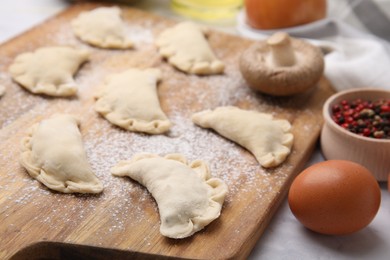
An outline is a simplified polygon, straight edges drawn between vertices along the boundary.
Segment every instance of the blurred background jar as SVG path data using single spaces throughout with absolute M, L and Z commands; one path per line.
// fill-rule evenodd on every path
M 172 10 L 181 15 L 194 19 L 206 22 L 221 24 L 226 23 L 233 23 L 238 12 L 241 8 L 243 4 L 243 0 L 171 0 L 171 6 Z
M 265 30 L 268 29 L 276 29 L 297 26 L 313 22 L 325 18 L 327 9 L 327 5 L 326 0 L 245 0 L 245 6 L 247 22 L 252 28 Z

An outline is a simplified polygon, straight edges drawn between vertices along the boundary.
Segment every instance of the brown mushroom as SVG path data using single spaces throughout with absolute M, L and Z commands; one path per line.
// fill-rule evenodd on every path
M 303 92 L 316 85 L 323 73 L 324 67 L 324 61 L 322 52 L 319 48 L 303 40 L 290 37 L 287 33 L 281 32 L 277 32 L 266 40 L 254 44 L 247 49 L 242 55 L 240 61 L 240 70 L 249 87 L 264 93 L 276 96 L 284 96 L 291 95 Z

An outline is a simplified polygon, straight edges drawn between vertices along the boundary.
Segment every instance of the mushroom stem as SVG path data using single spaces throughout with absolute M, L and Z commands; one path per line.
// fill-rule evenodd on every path
M 270 37 L 268 38 L 267 42 L 268 46 L 271 48 L 272 59 L 273 61 L 276 66 L 287 67 L 292 66 L 296 63 L 296 59 L 295 54 L 293 48 L 291 44 L 290 38 L 288 34 L 283 32 L 277 32 Z

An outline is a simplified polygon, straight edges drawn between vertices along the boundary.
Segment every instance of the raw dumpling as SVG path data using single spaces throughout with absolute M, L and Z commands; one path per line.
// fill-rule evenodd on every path
M 122 49 L 131 48 L 133 45 L 132 41 L 126 36 L 125 24 L 121 17 L 121 9 L 117 7 L 102 7 L 89 11 L 83 12 L 71 22 L 75 35 L 83 41 L 91 45 L 102 48 L 113 48 Z
M 162 235 L 172 238 L 184 238 L 189 236 L 202 229 L 214 220 L 219 217 L 222 206 L 227 190 L 226 184 L 221 180 L 217 178 L 211 178 L 210 172 L 208 167 L 203 161 L 197 160 L 188 165 L 184 156 L 177 154 L 172 154 L 168 155 L 163 158 L 156 155 L 146 154 L 142 154 L 135 156 L 131 161 L 122 161 L 110 171 L 116 176 L 128 176 L 146 187 L 158 204 L 161 222 L 160 231 Z
M 9 71 L 13 79 L 31 92 L 37 94 L 44 94 L 52 96 L 68 96 L 75 95 L 77 91 L 77 86 L 74 81 L 73 76 L 77 71 L 82 63 L 88 60 L 90 54 L 89 51 L 76 49 L 69 47 L 60 47 L 46 47 L 40 48 L 32 52 L 23 53 L 17 56 L 9 68 Z
M 27 137 L 22 140 L 22 146 L 21 163 L 27 170 L 29 174 L 49 188 L 60 192 L 69 193 L 100 193 L 103 189 L 102 184 L 94 174 L 87 160 L 78 126 L 79 122 L 76 118 L 70 115 L 59 114 L 34 125 L 30 130 Z
M 293 136 L 290 132 L 291 126 L 287 120 L 274 120 L 272 115 L 253 111 L 248 111 L 233 107 L 219 107 L 213 111 L 208 110 L 197 113 L 193 115 L 192 120 L 194 123 L 204 128 L 212 128 L 221 135 L 239 144 L 249 150 L 256 158 L 259 163 L 264 167 L 274 167 L 280 165 L 290 153 L 293 142 Z
M 189 73 L 202 75 L 223 73 L 224 68 L 224 64 L 216 58 L 207 41 L 201 29 L 193 23 L 189 22 L 182 22 L 171 28 L 169 28 L 162 32 L 159 36 L 156 43 L 159 48 L 159 51 L 162 56 L 168 59 L 168 62 L 180 70 Z
M 161 109 L 157 93 L 157 84 L 160 79 L 160 70 L 156 69 L 148 69 L 144 70 L 134 69 L 129 69 L 127 71 L 109 76 L 106 80 L 103 90 L 96 96 L 97 100 L 95 106 L 95 110 L 101 114 L 109 121 L 113 124 L 130 131 L 142 132 L 152 134 L 160 134 L 169 130 L 171 123 Z

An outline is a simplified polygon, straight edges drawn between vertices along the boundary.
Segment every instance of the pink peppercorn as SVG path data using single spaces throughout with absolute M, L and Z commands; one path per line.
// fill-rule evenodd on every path
M 381 111 L 384 112 L 390 112 L 390 106 L 388 105 L 382 105 L 381 107 Z
M 332 105 L 332 119 L 339 125 L 349 131 L 367 137 L 385 139 L 390 139 L 390 100 L 381 99 L 374 102 L 360 99 L 349 101 L 344 99 L 338 104 Z

